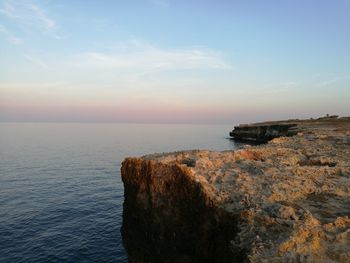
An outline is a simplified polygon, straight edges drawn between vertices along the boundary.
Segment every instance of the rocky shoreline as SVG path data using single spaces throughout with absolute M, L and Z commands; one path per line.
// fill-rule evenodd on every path
M 288 137 L 296 135 L 298 132 L 297 123 L 282 123 L 280 124 L 264 124 L 256 126 L 257 125 L 244 125 L 236 126 L 229 134 L 232 138 L 238 141 L 248 141 L 259 143 L 265 143 L 275 138 L 284 136 Z
M 266 133 L 274 138 L 267 143 L 254 146 L 246 146 L 241 150 L 220 152 L 206 151 L 191 151 L 149 155 L 139 158 L 126 158 L 122 165 L 122 177 L 125 188 L 125 196 L 122 233 L 124 245 L 129 255 L 129 262 L 313 262 L 350 262 L 350 118 L 324 118 L 316 120 L 274 122 L 250 125 L 249 140 L 266 141 Z M 288 125 L 288 129 L 282 128 L 272 129 L 273 125 Z M 245 139 L 246 129 L 236 129 L 242 131 L 239 139 Z M 287 134 L 291 127 L 294 134 Z

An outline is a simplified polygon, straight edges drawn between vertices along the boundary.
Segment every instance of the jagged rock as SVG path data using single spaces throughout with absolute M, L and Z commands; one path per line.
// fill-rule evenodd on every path
M 122 177 L 125 187 L 125 196 L 122 231 L 124 244 L 128 253 L 130 262 L 267 262 L 350 262 L 350 121 L 343 121 L 328 123 L 302 123 L 301 130 L 297 136 L 276 138 L 265 144 L 248 147 L 235 151 L 214 152 L 210 151 L 191 151 L 149 155 L 139 158 L 127 158 L 122 165 Z

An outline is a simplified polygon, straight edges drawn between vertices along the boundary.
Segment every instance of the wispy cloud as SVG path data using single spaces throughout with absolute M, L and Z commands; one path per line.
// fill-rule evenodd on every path
M 33 13 L 34 15 L 33 17 L 37 20 L 41 22 L 43 27 L 48 30 L 51 31 L 55 29 L 56 27 L 56 23 L 53 19 L 49 18 L 45 12 L 39 7 L 35 5 L 30 5 L 29 8 Z
M 6 40 L 12 44 L 16 45 L 24 43 L 22 42 L 24 41 L 20 38 L 16 36 L 5 27 L 6 26 L 0 25 L 0 33 L 1 33 L 5 36 Z
M 285 81 L 287 82 L 282 82 L 280 85 L 282 89 L 290 89 L 294 88 L 298 86 L 298 83 L 294 81 Z
M 280 83 L 271 85 L 258 92 L 259 94 L 267 96 L 272 96 L 270 95 L 276 96 L 280 96 L 288 94 L 296 94 L 297 92 L 297 88 L 299 87 L 299 83 L 292 81 L 287 81 Z
M 146 72 L 156 72 L 170 70 L 201 69 L 211 69 L 228 70 L 234 68 L 227 62 L 226 62 L 222 53 L 218 51 L 203 47 L 194 47 L 175 49 L 169 49 L 161 48 L 145 43 L 138 41 L 131 41 L 127 42 L 122 42 L 117 44 L 115 50 L 110 52 L 99 52 L 93 51 L 80 54 L 75 58 L 75 66 L 117 69 L 132 69 Z
M 259 94 L 267 96 L 272 96 L 270 95 L 279 96 L 289 94 L 294 94 L 298 91 L 296 90 L 299 86 L 299 83 L 292 81 L 285 81 L 285 82 L 273 84 L 267 86 L 262 89 L 257 90 L 255 89 L 251 89 L 250 92 L 252 92 L 256 94 L 258 93 Z
M 338 82 L 344 81 L 350 79 L 350 74 L 345 75 L 335 76 L 329 79 L 323 81 L 319 83 L 319 86 L 322 87 L 326 87 L 334 84 Z
M 170 5 L 170 1 L 168 0 L 150 0 L 152 4 L 158 7 L 163 8 L 168 8 Z
M 24 57 L 30 62 L 33 64 L 42 68 L 45 69 L 49 68 L 47 64 L 40 58 L 36 56 L 30 55 L 25 55 Z
M 30 30 L 40 30 L 45 33 L 49 33 L 52 37 L 57 38 L 62 38 L 57 32 L 58 27 L 54 19 L 51 18 L 43 8 L 37 5 L 19 1 L 17 2 L 11 1 L 7 1 L 1 6 L 0 10 L 0 14 L 13 21 L 19 26 L 23 29 Z

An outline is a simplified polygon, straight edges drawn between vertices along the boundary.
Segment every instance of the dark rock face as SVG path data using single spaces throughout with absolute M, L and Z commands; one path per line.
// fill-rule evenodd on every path
M 292 123 L 290 124 L 276 124 L 266 125 L 268 124 L 260 125 L 253 125 L 235 126 L 233 131 L 230 132 L 230 136 L 236 140 L 243 141 L 251 141 L 259 143 L 264 143 L 270 140 L 278 137 L 287 136 L 292 136 L 298 134 L 296 129 L 297 124 Z
M 122 231 L 123 241 L 129 257 L 129 262 L 135 263 L 148 262 L 160 263 L 175 262 L 187 263 L 200 262 L 241 262 L 242 258 L 237 251 L 232 251 L 229 244 L 235 235 L 237 223 L 235 217 L 229 213 L 215 206 L 202 188 L 201 184 L 195 181 L 189 177 L 185 167 L 175 164 L 170 166 L 148 160 L 133 158 L 127 158 L 122 165 L 122 177 L 125 187 L 125 196 Z

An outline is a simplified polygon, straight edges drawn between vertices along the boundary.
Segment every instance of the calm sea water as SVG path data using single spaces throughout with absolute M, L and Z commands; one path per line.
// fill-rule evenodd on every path
M 123 187 L 120 174 L 120 166 L 124 157 L 143 155 L 149 153 L 189 149 L 205 149 L 220 150 L 233 149 L 237 146 L 226 136 L 233 126 L 216 125 L 155 125 L 133 124 L 115 124 L 9 123 L 0 123 L 0 262 L 127 262 L 127 257 L 122 244 L 120 230 L 122 219 Z

